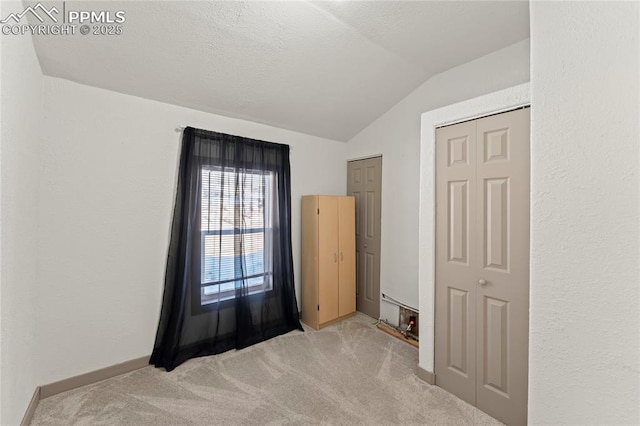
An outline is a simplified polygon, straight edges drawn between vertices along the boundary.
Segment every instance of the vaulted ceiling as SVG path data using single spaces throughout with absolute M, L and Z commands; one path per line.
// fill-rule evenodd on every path
M 110 1 L 66 1 L 66 9 L 125 11 L 126 17 L 121 35 L 36 36 L 34 43 L 44 73 L 97 87 L 228 116 L 246 119 L 345 142 L 433 75 L 529 37 L 529 6 L 527 1 L 330 1 L 326 2 L 304 1 L 273 2 L 241 1 L 202 2 L 170 1 L 142 2 Z

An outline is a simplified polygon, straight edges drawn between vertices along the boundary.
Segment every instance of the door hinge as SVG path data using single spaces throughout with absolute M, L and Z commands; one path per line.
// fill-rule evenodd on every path
M 319 312 L 319 305 L 317 305 L 317 309 Z

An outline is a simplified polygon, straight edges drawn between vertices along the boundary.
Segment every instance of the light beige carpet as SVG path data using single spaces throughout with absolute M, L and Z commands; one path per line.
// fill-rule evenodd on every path
M 362 424 L 375 425 L 390 424 L 487 425 L 499 422 L 441 389 L 421 381 L 415 374 L 418 358 L 417 349 L 378 330 L 370 317 L 359 315 L 319 331 L 293 332 L 243 350 L 191 360 L 169 373 L 153 367 L 148 367 L 111 379 L 41 400 L 34 417 L 32 425 L 123 425 L 256 424 Z

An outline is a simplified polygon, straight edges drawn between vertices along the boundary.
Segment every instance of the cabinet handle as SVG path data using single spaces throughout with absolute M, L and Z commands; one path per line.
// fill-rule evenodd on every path
M 344 256 L 342 251 L 340 254 L 341 261 L 344 261 Z
M 337 262 L 337 255 L 338 254 L 334 253 L 334 262 Z

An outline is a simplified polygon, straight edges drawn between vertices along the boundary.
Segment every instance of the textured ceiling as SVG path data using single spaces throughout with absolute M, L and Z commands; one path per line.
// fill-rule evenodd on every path
M 183 1 L 127 2 L 66 1 L 67 10 L 123 10 L 127 13 L 122 36 L 36 36 L 35 47 L 44 73 L 93 86 L 233 117 L 242 118 L 345 142 L 434 74 L 529 37 L 528 1 L 449 1 L 305 2 L 187 2 Z

